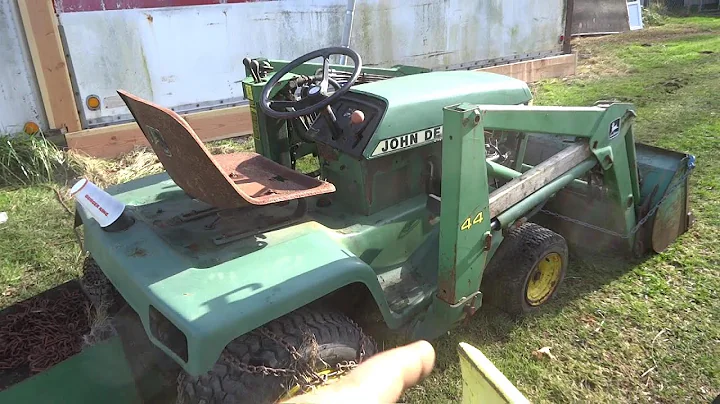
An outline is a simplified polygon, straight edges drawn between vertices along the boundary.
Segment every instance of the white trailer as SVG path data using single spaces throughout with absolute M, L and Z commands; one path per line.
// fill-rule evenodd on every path
M 222 109 L 245 104 L 240 82 L 245 77 L 244 57 L 263 57 L 289 60 L 315 49 L 333 45 L 350 46 L 361 54 L 365 65 L 391 66 L 402 64 L 438 69 L 472 69 L 563 54 L 567 0 L 349 0 L 306 0 L 284 1 L 256 0 L 0 0 L 0 17 L 11 9 L 11 23 L 2 26 L 17 43 L 12 50 L 2 52 L 12 54 L 11 66 L 4 61 L 0 75 L 0 89 L 15 81 L 4 71 L 22 71 L 24 85 L 5 95 L 0 106 L 0 132 L 6 127 L 15 130 L 29 120 L 38 121 L 43 128 L 73 131 L 119 125 L 133 119 L 116 93 L 116 89 L 123 89 L 183 113 Z M 46 89 L 42 83 L 57 82 L 58 78 L 41 81 L 40 94 L 54 99 L 55 103 L 39 102 L 37 84 L 28 65 L 28 52 L 19 22 L 16 2 L 20 4 L 30 47 L 46 37 L 47 21 L 34 23 L 44 4 L 53 21 L 65 60 L 57 61 L 41 51 L 34 55 L 34 71 L 41 77 L 49 68 L 63 61 L 68 83 L 67 90 Z M 42 105 L 68 105 L 68 98 L 74 107 L 67 119 L 44 117 Z

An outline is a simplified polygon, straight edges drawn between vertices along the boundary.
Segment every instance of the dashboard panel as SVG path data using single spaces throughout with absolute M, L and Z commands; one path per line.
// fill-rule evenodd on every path
M 362 94 L 349 92 L 331 105 L 336 118 L 337 125 L 333 125 L 326 113 L 321 113 L 310 128 L 308 135 L 318 142 L 357 158 L 362 158 L 362 153 L 375 131 L 386 109 L 385 101 Z M 352 124 L 350 118 L 355 109 L 364 112 L 365 120 L 359 124 Z

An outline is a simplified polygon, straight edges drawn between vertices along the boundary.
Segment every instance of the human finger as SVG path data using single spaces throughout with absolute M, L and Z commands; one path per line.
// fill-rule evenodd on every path
M 352 371 L 349 375 L 337 382 L 319 389 L 314 392 L 299 397 L 291 402 L 297 403 L 312 402 L 316 403 L 335 402 L 347 402 L 358 401 L 366 403 L 395 403 L 406 389 L 418 383 L 432 371 L 435 361 L 435 351 L 431 344 L 426 341 L 418 341 L 413 343 L 383 352 L 372 357 Z

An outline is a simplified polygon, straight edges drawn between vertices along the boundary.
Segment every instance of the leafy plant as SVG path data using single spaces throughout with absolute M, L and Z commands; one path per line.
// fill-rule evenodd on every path
M 666 5 L 660 2 L 655 1 L 647 7 L 643 8 L 642 12 L 643 24 L 645 27 L 656 26 L 661 26 L 665 24 L 667 20 L 667 16 L 668 12 Z
M 53 182 L 62 178 L 67 178 L 68 174 L 74 172 L 73 165 L 65 153 L 41 134 L 36 136 L 30 136 L 23 134 L 0 137 L 0 187 L 23 186 Z

